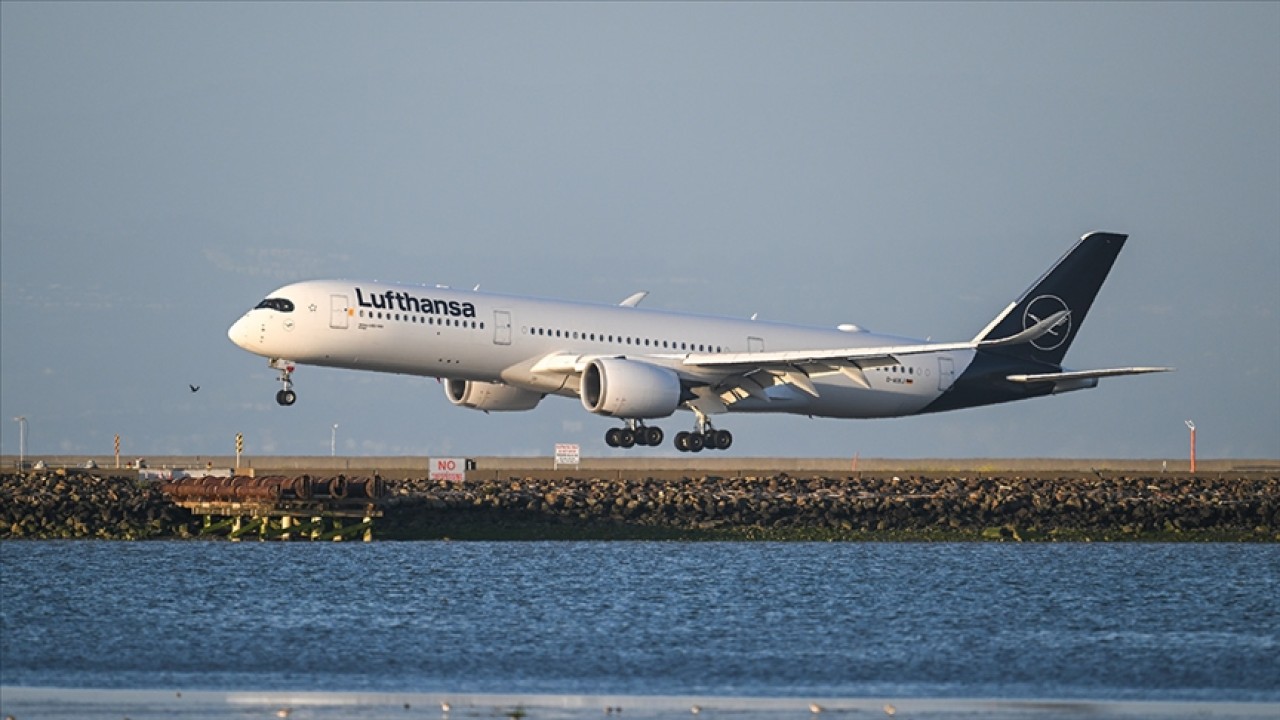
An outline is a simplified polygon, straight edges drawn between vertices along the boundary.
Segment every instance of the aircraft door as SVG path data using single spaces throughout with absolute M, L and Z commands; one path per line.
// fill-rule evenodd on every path
M 748 348 L 748 352 L 764 352 L 764 342 L 762 338 L 756 337 L 748 337 L 747 340 Z
M 494 310 L 494 343 L 498 345 L 511 345 L 511 315 L 510 311 L 502 310 Z
M 952 358 L 948 356 L 941 356 L 938 358 L 939 368 L 938 390 L 943 391 L 949 390 L 954 381 L 954 362 Z
M 331 302 L 330 325 L 331 329 L 346 329 L 348 325 L 349 309 L 348 296 L 343 294 L 331 294 Z

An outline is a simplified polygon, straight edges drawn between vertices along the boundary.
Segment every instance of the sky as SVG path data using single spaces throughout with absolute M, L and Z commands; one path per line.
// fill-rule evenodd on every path
M 548 456 L 557 442 L 580 443 L 585 457 L 620 455 L 602 440 L 615 421 L 587 413 L 575 399 L 547 398 L 534 412 L 486 414 L 450 406 L 435 379 L 304 367 L 295 374 L 296 406 L 276 406 L 274 371 L 227 340 L 226 327 L 275 288 L 303 278 L 340 277 L 446 285 L 608 303 L 648 289 L 647 307 L 827 326 L 851 322 L 875 331 L 940 341 L 968 340 L 1089 230 L 1131 234 L 1064 364 L 1072 368 L 1171 365 L 1176 373 L 1102 380 L 1093 391 L 901 420 L 829 420 L 787 416 L 721 416 L 738 456 L 1186 458 L 1188 418 L 1196 421 L 1200 457 L 1280 457 L 1280 3 L 709 4 L 0 3 L 0 19 L 0 451 L 18 454 L 21 415 L 27 419 L 27 455 L 109 455 L 117 433 L 125 456 L 231 454 L 237 431 L 251 454 L 327 455 L 335 437 L 339 455 Z M 694 422 L 681 412 L 660 424 L 670 436 Z M 637 456 L 679 456 L 669 442 Z

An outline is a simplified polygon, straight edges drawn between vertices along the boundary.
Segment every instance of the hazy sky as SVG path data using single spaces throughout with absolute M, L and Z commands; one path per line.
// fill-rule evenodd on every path
M 3 453 L 18 452 L 18 414 L 29 418 L 29 454 L 109 454 L 117 432 L 127 454 L 228 454 L 239 430 L 250 454 L 327 454 L 334 422 L 341 454 L 548 455 L 554 442 L 580 442 L 586 455 L 610 454 L 602 435 L 615 421 L 587 414 L 576 400 L 548 398 L 535 412 L 487 415 L 450 406 L 435 380 L 303 367 L 296 375 L 297 405 L 276 406 L 274 372 L 226 339 L 226 327 L 275 288 L 293 280 L 331 276 L 444 284 L 611 303 L 649 289 L 646 306 L 824 325 L 851 321 L 877 331 L 940 340 L 968 340 L 1084 233 L 1098 228 L 1132 234 L 1065 362 L 1070 368 L 1173 364 L 1176 374 L 1102 380 L 1096 390 L 920 418 L 851 421 L 725 415 L 717 424 L 735 432 L 734 456 L 908 457 L 999 456 L 1185 458 L 1187 417 L 1196 420 L 1202 457 L 1280 457 L 1280 3 L 962 4 L 463 4 L 0 3 L 0 392 Z M 670 435 L 694 422 L 682 412 L 661 424 Z M 678 455 L 669 443 L 637 455 Z

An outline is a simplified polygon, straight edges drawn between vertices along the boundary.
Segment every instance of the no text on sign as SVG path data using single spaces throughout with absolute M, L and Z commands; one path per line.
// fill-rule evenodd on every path
M 429 465 L 429 480 L 440 480 L 458 482 L 464 481 L 467 462 L 466 458 L 431 458 Z

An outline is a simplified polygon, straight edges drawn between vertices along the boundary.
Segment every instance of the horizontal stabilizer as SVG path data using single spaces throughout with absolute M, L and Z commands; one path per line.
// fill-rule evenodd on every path
M 1130 367 L 1079 371 L 1069 371 L 1054 373 L 1030 374 L 1017 374 L 1006 376 L 1008 381 L 1021 383 L 1056 382 L 1075 380 L 1094 379 L 1098 378 L 1173 371 L 1175 368 L 1165 367 Z

